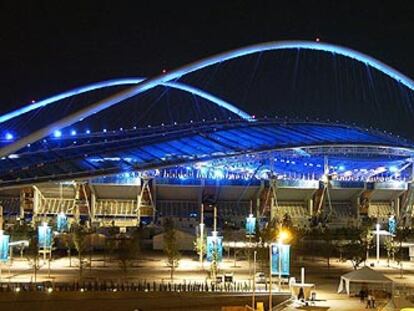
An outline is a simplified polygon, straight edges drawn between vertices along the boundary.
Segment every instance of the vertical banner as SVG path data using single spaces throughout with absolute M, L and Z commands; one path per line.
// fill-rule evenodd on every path
M 2 233 L 0 233 L 0 261 L 7 261 L 9 256 L 9 246 L 10 236 Z
M 256 231 L 256 218 L 251 215 L 250 213 L 249 217 L 246 218 L 246 235 L 255 235 Z
M 47 224 L 43 224 L 40 226 L 38 226 L 38 247 L 41 248 L 50 248 L 51 246 L 52 237 L 51 234 L 51 229 Z
M 57 215 L 57 219 L 56 224 L 58 233 L 59 232 L 63 232 L 68 231 L 68 225 L 67 216 L 62 212 Z
M 281 275 L 286 276 L 290 275 L 290 245 L 284 244 L 273 244 L 271 245 L 272 249 L 272 253 L 271 251 L 272 256 L 271 260 L 272 268 L 272 274 L 275 275 L 279 275 L 279 255 L 280 257 Z
M 393 215 L 389 217 L 388 222 L 388 230 L 390 234 L 395 235 L 396 233 L 396 220 L 394 216 L 395 215 Z
M 208 236 L 207 239 L 207 259 L 209 262 L 213 261 L 214 255 L 216 255 L 217 260 L 219 263 L 222 259 L 223 255 L 223 248 L 222 243 L 223 237 L 221 236 Z

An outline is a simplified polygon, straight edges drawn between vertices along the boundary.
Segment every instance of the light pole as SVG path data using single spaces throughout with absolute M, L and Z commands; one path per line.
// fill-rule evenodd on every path
M 255 250 L 253 254 L 253 286 L 252 303 L 252 307 L 255 311 L 255 301 L 256 283 L 256 276 L 255 278 L 256 272 L 256 261 L 257 251 Z
M 279 279 L 278 282 L 279 292 L 281 292 L 281 278 L 282 262 L 281 257 L 282 244 L 281 239 L 279 239 L 278 244 L 278 275 Z
M 271 243 L 269 243 L 269 311 L 273 310 L 272 309 L 272 249 L 273 247 Z
M 380 225 L 378 222 L 376 225 L 376 254 L 377 264 L 379 264 L 380 252 Z
M 204 244 L 204 206 L 205 205 L 201 204 L 201 211 L 200 218 L 201 216 L 200 223 L 200 246 L 199 244 L 200 251 L 199 258 L 200 264 L 200 266 L 203 270 L 203 254 L 204 248 L 203 250 Z

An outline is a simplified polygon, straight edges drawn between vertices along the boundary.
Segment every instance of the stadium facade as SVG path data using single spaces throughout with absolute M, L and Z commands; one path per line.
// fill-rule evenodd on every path
M 345 48 L 323 43 L 289 41 L 260 44 L 220 54 L 191 64 L 150 79 L 122 79 L 98 83 L 60 94 L 1 116 L 4 132 L 0 150 L 0 187 L 1 203 L 5 217 L 30 218 L 34 220 L 51 217 L 63 212 L 74 220 L 89 221 L 103 225 L 115 224 L 126 227 L 161 221 L 163 217 L 175 217 L 181 227 L 194 228 L 199 220 L 200 207 L 218 206 L 219 220 L 242 226 L 246 216 L 252 212 L 260 218 L 289 215 L 296 225 L 305 227 L 311 224 L 310 220 L 329 223 L 333 226 L 354 226 L 370 216 L 385 224 L 392 215 L 402 222 L 411 223 L 414 193 L 412 184 L 414 145 L 411 141 L 376 130 L 338 123 L 302 122 L 276 118 L 256 119 L 234 105 L 197 88 L 175 81 L 184 74 L 233 58 L 274 49 L 301 48 L 339 54 L 364 63 L 382 72 L 410 89 L 414 88 L 412 80 L 379 61 L 361 53 Z M 234 118 L 127 129 L 77 132 L 73 129 L 79 121 L 101 112 L 157 85 L 172 87 L 200 96 L 233 113 Z M 10 126 L 15 119 L 42 108 L 86 92 L 98 92 L 107 87 L 123 84 L 131 86 L 123 90 L 20 137 Z

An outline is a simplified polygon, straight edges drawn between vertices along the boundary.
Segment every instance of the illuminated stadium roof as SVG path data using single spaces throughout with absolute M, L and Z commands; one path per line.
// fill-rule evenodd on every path
M 92 84 L 57 95 L 0 116 L 0 127 L 3 139 L 0 143 L 0 186 L 4 187 L 42 182 L 96 177 L 123 173 L 155 170 L 155 174 L 162 175 L 175 171 L 180 176 L 201 176 L 211 178 L 264 178 L 270 174 L 286 178 L 301 178 L 318 179 L 325 173 L 328 165 L 329 173 L 345 179 L 369 180 L 378 176 L 408 178 L 410 174 L 407 169 L 413 163 L 414 143 L 382 132 L 334 123 L 301 122 L 267 118 L 257 120 L 233 104 L 193 86 L 176 81 L 182 76 L 211 65 L 243 56 L 272 50 L 301 49 L 333 53 L 358 61 L 377 70 L 411 90 L 414 90 L 414 82 L 396 70 L 371 57 L 351 49 L 323 43 L 296 41 L 284 41 L 259 44 L 216 55 L 179 68 L 154 78 L 119 79 Z M 189 122 L 164 126 L 93 132 L 89 131 L 81 133 L 69 128 L 108 109 L 157 86 L 174 88 L 202 98 L 233 114 L 234 118 L 224 121 Z M 81 94 L 116 86 L 125 86 L 122 90 L 100 99 L 96 102 L 54 119 L 52 115 L 41 119 L 41 125 L 26 132 L 31 118 L 20 121 L 21 132 L 12 127 L 20 123 L 14 121 L 31 113 L 45 113 L 41 109 Z
M 409 162 L 414 153 L 414 144 L 400 140 L 392 136 L 342 125 L 328 124 L 282 122 L 273 120 L 259 120 L 255 122 L 241 121 L 205 123 L 146 129 L 126 130 L 109 133 L 102 132 L 79 135 L 75 138 L 69 135 L 45 140 L 38 144 L 27 148 L 19 154 L 13 154 L 3 158 L 0 170 L 0 178 L 3 185 L 22 184 L 54 180 L 72 179 L 114 174 L 131 171 L 140 171 L 209 161 L 226 158 L 229 167 L 232 162 L 248 163 L 253 161 L 261 164 L 250 164 L 251 167 L 270 167 L 269 160 L 280 161 L 274 166 L 279 168 L 274 171 L 310 172 L 319 175 L 323 172 L 323 156 L 328 155 L 331 165 L 337 166 L 337 171 L 344 173 L 349 169 L 361 169 L 374 170 L 381 166 L 401 168 Z M 244 155 L 253 155 L 258 158 L 242 159 Z M 291 167 L 297 163 L 302 165 L 295 168 Z

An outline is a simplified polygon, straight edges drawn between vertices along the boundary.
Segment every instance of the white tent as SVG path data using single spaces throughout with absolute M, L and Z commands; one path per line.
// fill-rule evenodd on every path
M 383 274 L 365 266 L 361 269 L 350 272 L 341 276 L 339 285 L 338 290 L 338 294 L 345 290 L 348 295 L 350 294 L 350 289 L 351 283 L 355 284 L 360 284 L 360 285 L 364 284 L 368 287 L 372 287 L 384 289 L 391 289 L 392 285 L 392 280 L 384 276 Z

